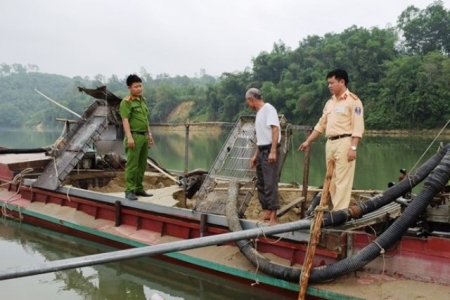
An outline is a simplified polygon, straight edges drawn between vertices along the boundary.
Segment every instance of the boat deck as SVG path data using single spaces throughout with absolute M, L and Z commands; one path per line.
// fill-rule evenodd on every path
M 0 187 L 0 200 L 6 207 L 20 211 L 19 215 L 24 214 L 58 224 L 81 231 L 87 234 L 114 241 L 118 243 L 133 246 L 140 246 L 153 245 L 175 241 L 181 239 L 144 229 L 139 229 L 134 226 L 126 225 L 115 226 L 114 221 L 97 218 L 82 211 L 52 203 L 45 203 L 37 201 L 32 202 L 11 191 Z M 315 284 L 309 286 L 308 294 L 326 299 L 446 299 L 450 297 L 450 287 L 432 283 L 425 283 L 386 276 L 357 272 L 357 273 L 342 277 L 329 283 Z M 231 245 L 207 246 L 206 247 L 167 254 L 166 256 L 189 263 L 195 262 L 196 265 L 218 271 L 225 271 L 230 274 L 237 274 L 247 280 L 249 284 L 256 283 L 277 285 L 290 290 L 298 290 L 298 284 L 272 278 L 258 271 L 240 252 L 237 247 Z M 154 204 L 172 206 L 174 202 L 167 200 L 172 193 L 178 191 L 178 186 L 169 189 L 147 190 L 155 196 L 151 198 L 139 197 L 136 205 Z M 265 254 L 267 258 L 280 264 L 290 265 L 290 261 L 271 254 Z M 114 197 L 124 197 L 123 193 L 112 193 Z
M 27 154 L 4 154 L 0 155 L 0 179 L 3 179 L 4 181 L 8 181 L 12 178 L 18 173 L 28 168 L 37 169 L 43 169 L 52 158 L 47 156 L 43 153 L 29 153 Z

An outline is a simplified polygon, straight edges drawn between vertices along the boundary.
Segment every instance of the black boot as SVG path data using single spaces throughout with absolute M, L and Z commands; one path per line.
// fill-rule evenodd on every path
M 136 191 L 135 195 L 138 196 L 148 197 L 152 197 L 153 195 L 154 194 L 150 194 L 145 191 Z
M 125 197 L 129 200 L 131 201 L 138 200 L 138 199 L 135 193 L 131 192 L 125 192 Z

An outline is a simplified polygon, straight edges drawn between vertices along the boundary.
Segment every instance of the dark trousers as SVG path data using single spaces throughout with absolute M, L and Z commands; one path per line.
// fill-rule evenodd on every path
M 271 150 L 262 150 L 258 151 L 257 159 L 256 163 L 257 183 L 258 196 L 260 204 L 264 210 L 275 210 L 280 208 L 278 196 L 278 181 L 279 177 L 278 175 L 280 163 L 280 148 L 277 148 L 277 153 L 276 162 L 271 164 L 268 161 L 268 157 Z

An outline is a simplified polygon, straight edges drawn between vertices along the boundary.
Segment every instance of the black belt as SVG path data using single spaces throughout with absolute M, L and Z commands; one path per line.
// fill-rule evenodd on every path
M 261 151 L 270 150 L 272 146 L 271 144 L 267 144 L 269 145 L 264 145 L 258 146 L 258 150 Z M 277 148 L 278 148 L 282 145 L 278 144 L 277 143 Z
M 328 136 L 328 140 L 334 140 L 346 137 L 350 137 L 353 135 L 351 134 L 342 134 L 344 135 L 340 135 L 329 137 Z
M 132 131 L 131 132 L 132 134 L 145 135 L 148 133 L 146 132 Z

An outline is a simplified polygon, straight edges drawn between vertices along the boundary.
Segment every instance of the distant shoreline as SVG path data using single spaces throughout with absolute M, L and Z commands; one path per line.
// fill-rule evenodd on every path
M 188 124 L 190 130 L 201 130 L 205 128 L 228 128 L 234 126 L 235 123 L 227 122 L 194 122 Z M 165 127 L 170 129 L 174 129 L 181 128 L 185 129 L 187 125 L 184 123 L 150 123 L 150 127 L 152 128 L 159 127 Z
M 441 127 L 440 129 L 408 130 L 367 130 L 365 131 L 365 135 L 372 136 L 381 136 L 379 135 L 386 136 L 422 136 L 425 138 L 435 137 L 441 130 Z M 450 136 L 450 129 L 446 129 L 442 131 L 441 136 Z
M 422 136 L 426 138 L 436 136 L 441 130 L 441 128 L 437 129 L 413 130 L 366 130 L 364 135 L 371 136 Z M 202 131 L 207 128 L 209 132 L 213 131 L 215 132 L 219 132 L 223 129 L 228 129 L 234 126 L 235 123 L 227 122 L 199 122 L 197 123 L 191 123 L 189 126 L 189 131 Z M 168 130 L 173 131 L 185 131 L 187 126 L 183 123 L 154 123 L 149 126 L 156 129 L 156 128 L 160 129 L 164 131 Z M 440 136 L 450 136 L 450 128 L 443 130 Z
M 193 123 L 189 124 L 189 133 L 192 135 L 206 135 L 204 134 L 210 135 L 219 136 L 224 130 L 232 127 L 235 123 L 223 122 L 200 122 L 198 123 Z M 157 131 L 170 132 L 179 135 L 185 135 L 187 126 L 183 123 L 156 123 L 149 125 L 151 129 Z

